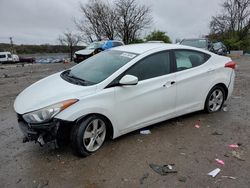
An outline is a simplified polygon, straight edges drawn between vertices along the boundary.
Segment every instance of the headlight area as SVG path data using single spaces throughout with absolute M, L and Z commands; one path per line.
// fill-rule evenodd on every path
M 22 115 L 18 115 L 18 120 L 19 126 L 24 135 L 23 143 L 24 142 L 31 141 L 35 141 L 42 145 L 53 140 L 63 139 L 64 135 L 62 134 L 66 133 L 67 134 L 72 126 L 71 126 L 73 122 L 68 122 L 64 121 L 54 118 L 54 116 L 55 116 L 62 111 L 72 105 L 78 101 L 77 99 L 71 99 L 69 100 L 63 101 L 41 109 Z
M 77 99 L 71 99 L 46 107 L 39 110 L 28 113 L 23 115 L 23 118 L 27 123 L 34 124 L 44 123 L 49 121 L 56 115 L 60 112 L 78 101 Z

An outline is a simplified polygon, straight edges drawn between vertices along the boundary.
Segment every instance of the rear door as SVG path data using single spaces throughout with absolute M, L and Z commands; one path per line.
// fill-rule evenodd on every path
M 175 73 L 172 73 L 172 68 L 170 58 L 170 52 L 164 51 L 149 56 L 138 62 L 123 74 L 126 75 L 133 75 L 138 77 L 139 81 L 137 85 L 133 86 L 121 86 L 115 88 L 116 112 L 116 118 L 118 119 L 120 126 L 119 128 L 122 134 L 142 127 L 165 119 L 169 117 L 172 117 L 175 111 L 175 100 L 176 96 L 175 77 Z
M 176 111 L 177 115 L 180 115 L 202 109 L 204 106 L 204 97 L 206 97 L 208 88 L 210 87 L 212 81 L 214 66 L 209 60 L 211 55 L 205 53 L 193 50 L 173 50 L 174 56 L 176 72 L 176 85 L 177 89 L 176 106 Z

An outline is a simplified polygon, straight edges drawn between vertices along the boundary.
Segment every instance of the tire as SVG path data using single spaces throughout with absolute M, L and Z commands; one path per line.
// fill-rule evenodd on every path
M 216 86 L 212 88 L 208 94 L 206 99 L 205 106 L 204 108 L 206 112 L 210 113 L 214 113 L 220 111 L 224 103 L 225 99 L 225 91 L 223 87 L 220 86 Z
M 76 155 L 81 157 L 85 157 L 97 151 L 103 144 L 104 143 L 107 131 L 107 123 L 103 117 L 95 115 L 92 115 L 81 121 L 77 124 L 73 128 L 71 132 L 71 146 L 73 151 Z

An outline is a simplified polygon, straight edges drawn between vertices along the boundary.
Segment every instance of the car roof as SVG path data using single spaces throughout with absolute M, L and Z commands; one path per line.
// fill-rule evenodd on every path
M 12 54 L 9 52 L 0 52 L 0 54 Z
M 173 44 L 159 43 L 143 43 L 141 44 L 134 44 L 121 46 L 110 49 L 111 50 L 115 50 L 128 52 L 138 54 L 142 54 L 148 51 L 153 50 L 158 50 L 156 49 L 163 50 L 180 49 L 190 49 L 200 51 L 204 51 L 193 47 L 185 46 L 177 44 Z

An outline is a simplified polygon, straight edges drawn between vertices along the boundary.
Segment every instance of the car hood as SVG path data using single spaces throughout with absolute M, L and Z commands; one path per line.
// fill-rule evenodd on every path
M 85 96 L 95 93 L 96 89 L 96 86 L 81 86 L 72 84 L 62 79 L 60 75 L 62 73 L 57 73 L 53 75 L 52 75 L 41 80 L 33 84 L 20 93 L 17 97 L 14 103 L 14 107 L 15 111 L 19 114 L 22 114 L 40 109 L 59 102 L 70 99 L 79 99 Z
M 95 49 L 83 49 L 85 50 L 80 50 L 75 52 L 75 54 L 80 55 L 89 55 L 95 51 Z

